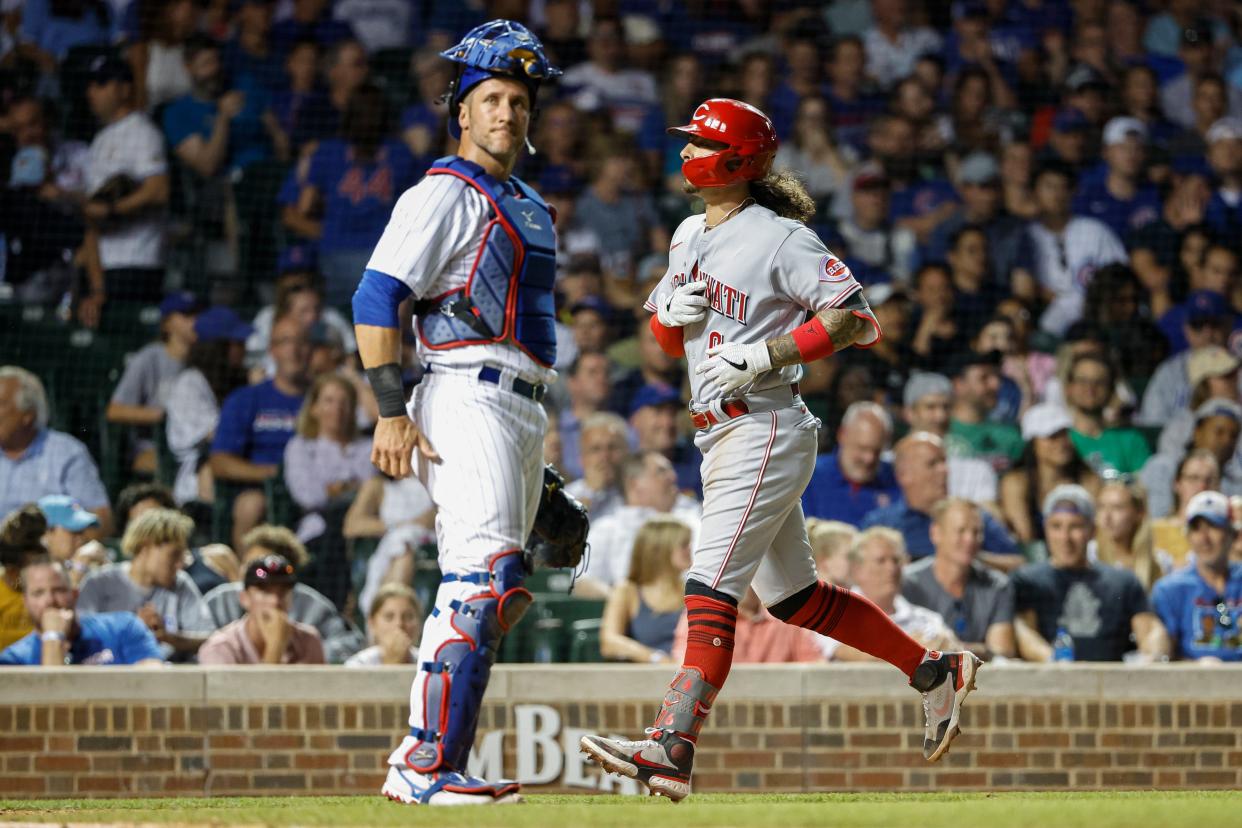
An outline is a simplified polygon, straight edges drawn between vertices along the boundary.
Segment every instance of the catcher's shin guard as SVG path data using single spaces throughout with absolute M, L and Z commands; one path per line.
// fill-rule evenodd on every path
M 525 576 L 520 549 L 499 553 L 490 559 L 488 572 L 444 576 L 420 649 L 420 659 L 431 651 L 435 657 L 421 661 L 411 694 L 411 728 L 403 758 L 404 764 L 421 773 L 444 770 L 465 771 L 475 734 L 479 712 L 502 634 L 518 621 L 531 602 L 533 596 L 522 586 Z

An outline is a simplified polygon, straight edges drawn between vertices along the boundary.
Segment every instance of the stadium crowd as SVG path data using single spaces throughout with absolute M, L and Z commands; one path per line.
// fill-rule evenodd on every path
M 489 0 L 2 0 L 0 7 L 0 553 L 0 664 L 285 663 L 408 664 L 436 581 L 434 507 L 418 481 L 381 479 L 368 458 L 377 405 L 358 364 L 348 300 L 399 195 L 451 148 L 441 99 L 453 72 L 437 52 L 494 16 L 528 21 L 566 74 L 542 94 L 530 154 L 517 170 L 558 210 L 559 381 L 550 393 L 545 459 L 564 471 L 592 516 L 591 553 L 569 600 L 543 575 L 544 615 L 501 658 L 677 662 L 687 634 L 680 591 L 699 523 L 699 457 L 686 411 L 685 366 L 659 349 L 640 307 L 666 266 L 671 230 L 697 207 L 682 189 L 678 140 L 665 134 L 709 94 L 737 97 L 769 113 L 783 141 L 776 163 L 800 176 L 819 205 L 812 225 L 859 279 L 885 333 L 881 342 L 807 366 L 800 393 L 823 424 L 819 459 L 803 504 L 821 577 L 863 593 L 929 648 L 1036 661 L 1242 661 L 1242 5 L 1226 0 L 777 0 Z M 752 593 L 739 609 L 736 661 L 861 660 L 867 655 L 771 618 Z M 407 330 L 407 384 L 420 376 Z

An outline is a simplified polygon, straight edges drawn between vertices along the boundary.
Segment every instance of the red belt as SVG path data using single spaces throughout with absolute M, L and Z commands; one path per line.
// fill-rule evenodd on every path
M 750 413 L 750 409 L 744 399 L 731 399 L 723 402 L 720 407 L 724 417 L 720 418 L 716 413 L 710 410 L 690 413 L 691 420 L 696 429 L 702 430 L 721 423 Z M 799 383 L 793 383 L 789 388 L 794 396 L 800 395 Z

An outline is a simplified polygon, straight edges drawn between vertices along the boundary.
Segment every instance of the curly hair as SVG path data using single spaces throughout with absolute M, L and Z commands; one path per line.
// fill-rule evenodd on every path
M 800 180 L 788 170 L 771 171 L 764 178 L 750 182 L 750 194 L 758 204 L 771 210 L 779 216 L 795 220 L 805 224 L 815 215 L 817 208 L 815 201 L 809 194 Z

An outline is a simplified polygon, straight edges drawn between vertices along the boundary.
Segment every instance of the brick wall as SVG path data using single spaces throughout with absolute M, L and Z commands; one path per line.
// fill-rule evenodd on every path
M 1242 785 L 1242 668 L 1015 667 L 986 669 L 963 719 L 963 733 L 944 762 L 930 767 L 921 757 L 921 708 L 918 697 L 889 667 L 792 667 L 736 669 L 701 740 L 695 778 L 696 789 L 766 791 L 1075 788 L 1235 788 Z M 337 668 L 136 671 L 76 669 L 3 671 L 0 677 L 0 797 L 375 793 L 382 779 L 385 756 L 405 727 L 409 669 L 350 671 Z M 581 667 L 498 667 L 481 720 L 479 752 L 490 770 L 546 782 L 535 790 L 595 790 L 601 786 L 597 768 L 582 764 L 574 746 L 581 730 L 634 735 L 647 725 L 669 671 L 661 668 L 602 666 Z

